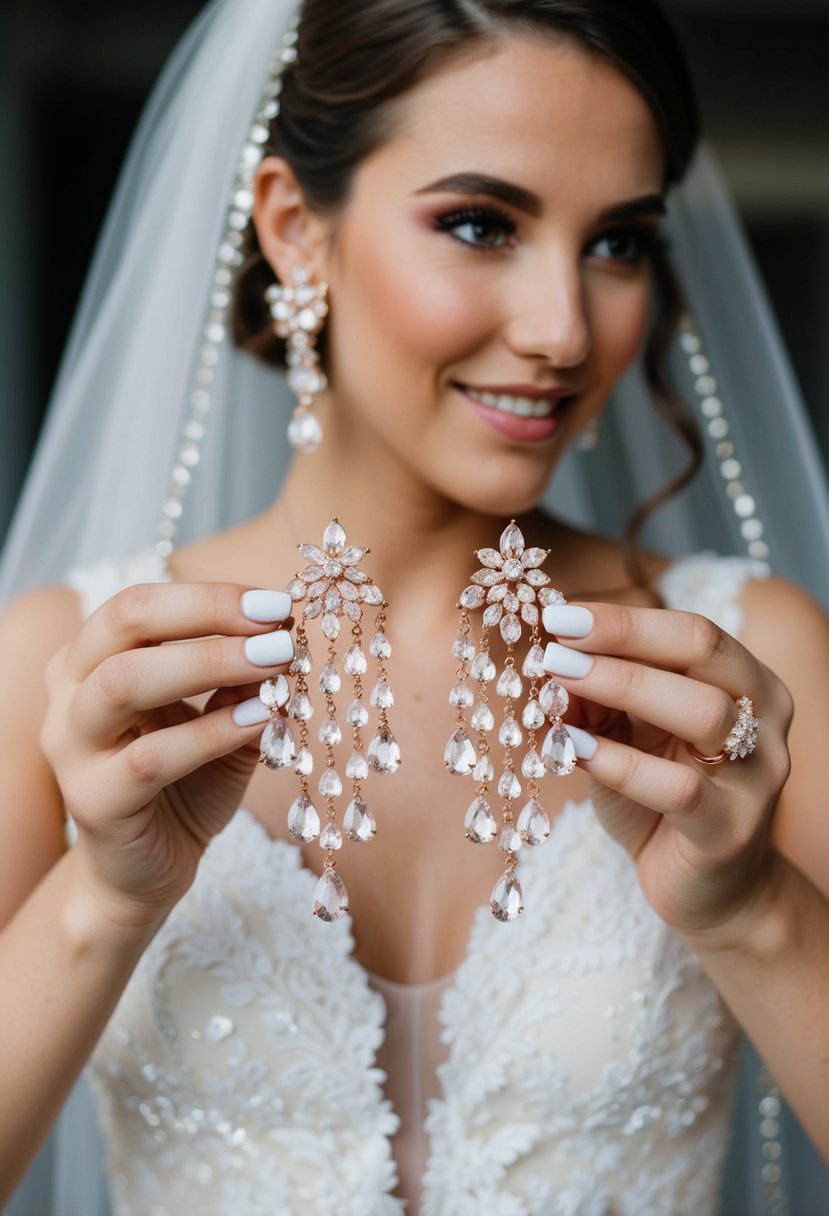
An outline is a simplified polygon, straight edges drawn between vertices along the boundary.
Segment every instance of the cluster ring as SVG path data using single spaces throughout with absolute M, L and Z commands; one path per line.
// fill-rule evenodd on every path
M 754 704 L 748 696 L 742 695 L 737 701 L 739 712 L 738 717 L 727 738 L 720 752 L 712 756 L 703 755 L 691 743 L 684 741 L 685 748 L 693 758 L 706 765 L 717 765 L 727 758 L 734 760 L 749 756 L 756 749 L 759 720 L 754 715 Z

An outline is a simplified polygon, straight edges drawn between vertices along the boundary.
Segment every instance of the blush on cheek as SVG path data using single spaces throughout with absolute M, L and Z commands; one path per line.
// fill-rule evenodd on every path
M 601 360 L 606 371 L 615 379 L 623 375 L 638 354 L 646 338 L 648 327 L 650 292 L 644 289 L 634 297 L 616 301 L 615 306 L 603 315 L 600 332 L 602 336 L 601 344 L 602 348 Z

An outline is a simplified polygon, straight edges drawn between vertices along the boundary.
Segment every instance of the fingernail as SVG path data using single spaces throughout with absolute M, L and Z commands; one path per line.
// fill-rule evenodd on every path
M 588 760 L 592 758 L 596 751 L 598 744 L 597 739 L 589 733 L 580 728 L 564 723 L 573 743 L 575 752 L 578 758 Z
M 543 666 L 546 671 L 566 677 L 582 677 L 589 672 L 593 664 L 593 657 L 551 641 L 546 648 L 543 661 Z
M 249 662 L 255 665 L 264 667 L 278 665 L 290 662 L 295 654 L 293 638 L 289 630 L 281 630 L 247 638 L 244 646 L 245 654 Z
M 244 727 L 266 722 L 270 717 L 270 711 L 257 696 L 237 704 L 232 711 L 233 720 L 238 726 Z
M 288 593 L 268 590 L 251 590 L 244 593 L 241 600 L 242 613 L 250 620 L 259 623 L 284 620 L 292 613 L 292 600 Z
M 567 604 L 563 605 L 550 605 L 544 609 L 542 616 L 544 626 L 547 631 L 556 635 L 572 637 L 583 637 L 590 633 L 594 624 L 594 617 L 591 611 L 582 607 Z

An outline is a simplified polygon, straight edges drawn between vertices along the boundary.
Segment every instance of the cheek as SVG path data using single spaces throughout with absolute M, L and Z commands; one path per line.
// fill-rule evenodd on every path
M 348 313 L 353 323 L 366 333 L 374 334 L 373 348 L 382 363 L 393 358 L 398 370 L 402 359 L 414 372 L 419 365 L 425 373 L 440 371 L 441 367 L 456 360 L 481 341 L 482 326 L 486 324 L 484 301 L 469 297 L 457 275 L 433 259 L 425 260 L 422 240 L 412 235 L 411 228 L 388 229 L 378 238 L 378 229 L 369 227 L 364 235 L 356 234 L 350 243 L 349 262 L 353 270 L 348 287 Z
M 622 375 L 640 351 L 646 335 L 648 326 L 651 293 L 649 276 L 643 273 L 641 282 L 619 284 L 618 289 L 597 294 L 593 310 L 593 332 L 596 354 L 602 370 L 607 376 L 616 378 Z

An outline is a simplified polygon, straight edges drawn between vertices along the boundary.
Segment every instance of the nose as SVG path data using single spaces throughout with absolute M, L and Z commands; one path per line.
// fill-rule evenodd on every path
M 539 357 L 556 367 L 567 368 L 579 366 L 586 360 L 591 348 L 591 332 L 584 284 L 579 265 L 561 256 L 553 261 L 539 259 L 530 272 L 527 267 L 517 276 L 507 332 L 507 340 L 514 351 L 524 357 Z

